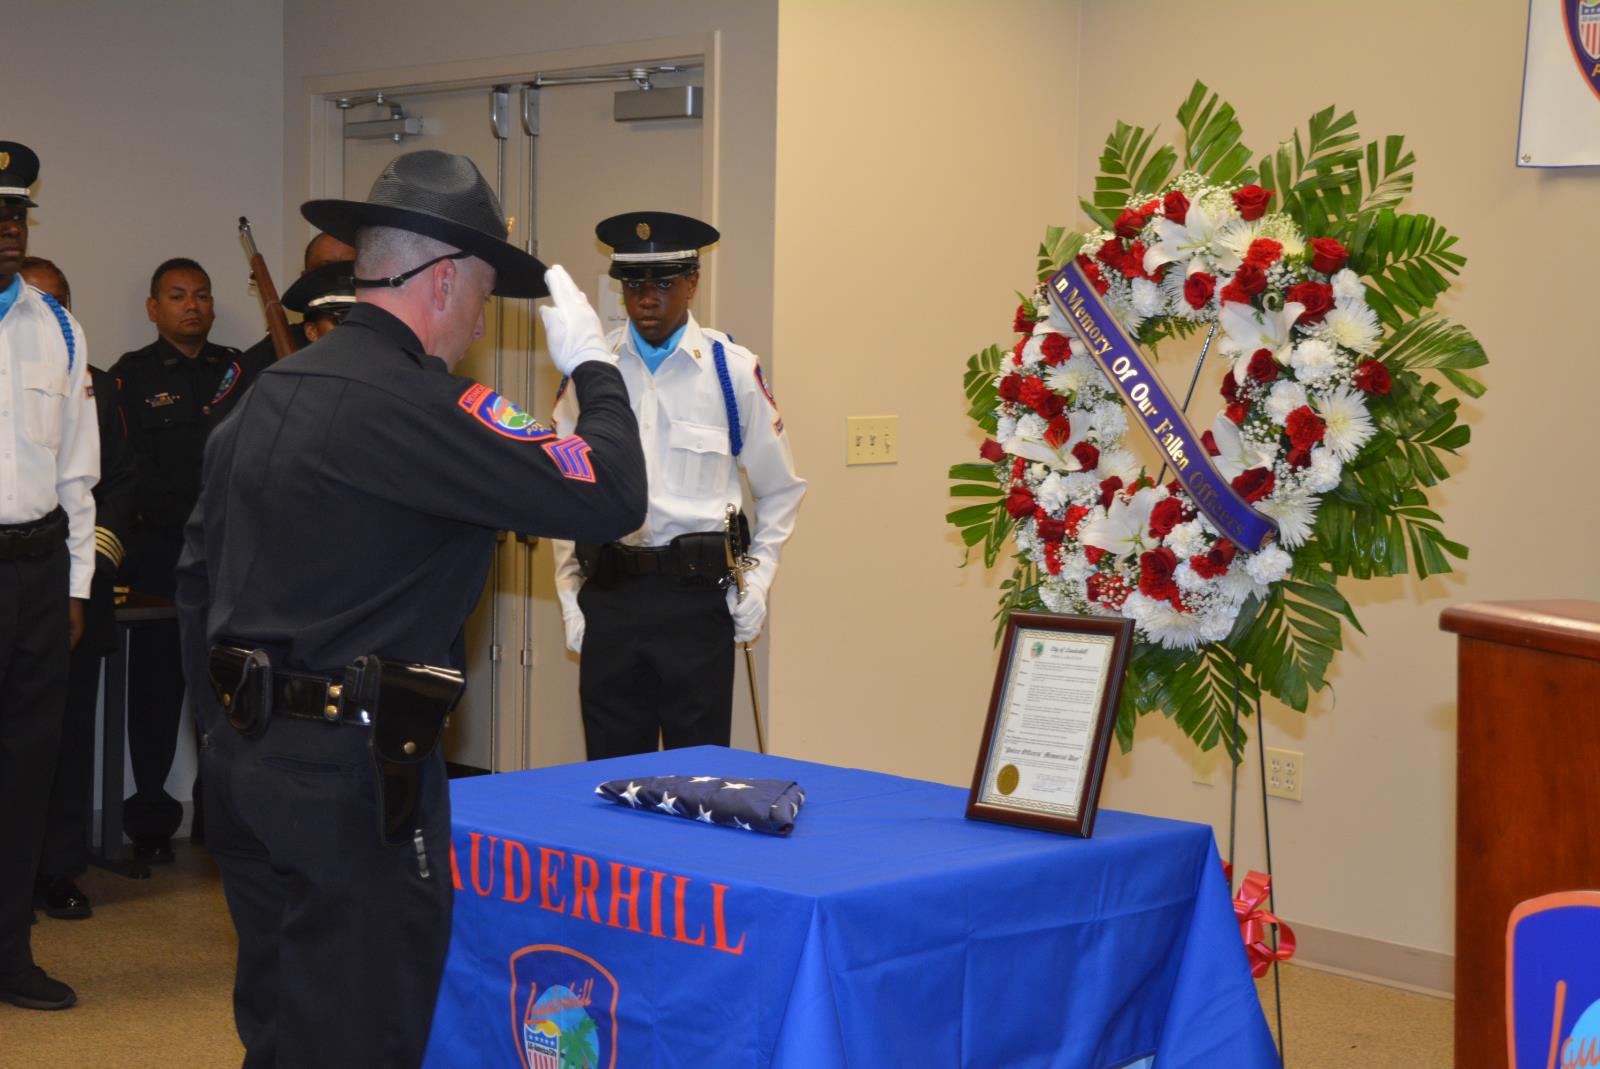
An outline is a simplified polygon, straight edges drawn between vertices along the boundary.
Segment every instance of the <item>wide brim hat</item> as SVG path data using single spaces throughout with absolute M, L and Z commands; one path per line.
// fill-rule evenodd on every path
M 700 266 L 699 250 L 717 242 L 721 236 L 717 229 L 697 219 L 676 213 L 649 211 L 638 211 L 612 216 L 596 225 L 596 238 L 613 249 L 609 277 L 627 281 L 665 280 L 698 271 Z
M 37 203 L 32 199 L 30 188 L 37 179 L 40 167 L 39 156 L 26 146 L 16 142 L 0 141 L 0 203 L 30 207 L 37 207 Z
M 421 150 L 402 154 L 390 162 L 376 180 L 366 201 L 327 199 L 312 200 L 302 205 L 301 213 L 313 226 L 355 246 L 357 233 L 365 227 L 390 227 L 430 237 L 483 260 L 496 270 L 494 296 L 528 298 L 547 296 L 543 262 L 506 241 L 508 230 L 495 192 L 469 157 L 435 150 Z
M 303 273 L 282 295 L 282 304 L 286 309 L 308 316 L 331 313 L 341 306 L 347 308 L 356 301 L 353 273 L 354 263 L 346 261 L 330 263 Z

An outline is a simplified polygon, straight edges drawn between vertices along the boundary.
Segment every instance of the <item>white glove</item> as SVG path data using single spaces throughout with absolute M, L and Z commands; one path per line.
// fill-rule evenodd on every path
M 599 317 L 563 267 L 556 265 L 546 271 L 545 280 L 554 304 L 538 308 L 545 330 L 552 362 L 563 375 L 569 376 L 579 364 L 591 360 L 616 361 L 606 347 Z
M 574 608 L 563 610 L 563 621 L 565 632 L 567 648 L 575 654 L 581 654 L 581 650 L 585 631 L 585 619 L 581 610 Z
M 734 625 L 734 642 L 743 643 L 753 641 L 761 632 L 767 613 L 766 591 L 758 584 L 749 584 L 741 601 L 737 586 L 730 586 L 726 593 L 730 612 Z

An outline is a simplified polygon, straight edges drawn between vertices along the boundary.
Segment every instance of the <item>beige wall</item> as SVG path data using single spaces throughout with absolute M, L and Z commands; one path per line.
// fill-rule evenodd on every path
M 218 316 L 212 340 L 243 348 L 265 334 L 259 304 L 249 287 L 236 224 L 240 214 L 250 216 L 264 253 L 278 263 L 282 186 L 277 161 L 282 141 L 282 6 L 280 0 L 165 0 L 159 5 L 135 5 L 104 0 L 68 0 L 52 4 L 7 5 L 4 24 L 5 56 L 0 77 L 6 104 L 0 138 L 28 143 L 43 160 L 29 251 L 58 261 L 72 281 L 75 312 L 88 334 L 92 362 L 106 368 L 125 350 L 144 346 L 156 336 L 143 307 L 152 268 L 171 255 L 195 258 L 212 274 Z

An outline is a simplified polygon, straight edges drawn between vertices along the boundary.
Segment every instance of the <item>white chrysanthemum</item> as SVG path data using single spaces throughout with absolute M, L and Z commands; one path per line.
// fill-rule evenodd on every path
M 1293 558 L 1276 544 L 1271 544 L 1249 557 L 1244 568 L 1251 580 L 1258 584 L 1267 585 L 1280 581 L 1287 575 Z
M 1215 417 L 1212 429 L 1213 438 L 1219 450 L 1219 455 L 1213 458 L 1217 468 L 1230 482 L 1244 472 L 1255 468 L 1271 466 L 1277 453 L 1277 443 L 1261 442 L 1247 435 L 1222 412 Z
M 1160 314 L 1165 303 L 1159 286 L 1150 280 L 1141 278 L 1132 282 L 1132 305 L 1135 312 L 1142 317 L 1147 318 Z
M 1070 613 L 1072 608 L 1065 586 L 1054 581 L 1048 581 L 1040 585 L 1040 596 L 1046 608 L 1053 613 Z
M 1255 504 L 1257 509 L 1277 522 L 1281 544 L 1291 550 L 1303 545 L 1311 536 L 1320 499 L 1301 483 L 1284 480 L 1278 484 L 1273 494 Z
M 1186 560 L 1207 550 L 1207 542 L 1202 524 L 1198 519 L 1176 525 L 1167 536 L 1166 544 L 1180 558 Z
M 1338 371 L 1338 352 L 1329 341 L 1314 337 L 1302 339 L 1289 354 L 1289 362 L 1302 382 L 1312 385 L 1322 384 Z
M 1015 417 L 1009 416 L 1001 416 L 997 418 L 996 440 L 1002 443 L 1015 436 L 1017 421 Z
M 1064 509 L 1067 503 L 1067 495 L 1063 480 L 1059 474 L 1052 472 L 1040 482 L 1035 492 L 1036 503 L 1048 512 L 1055 513 Z
M 1162 491 L 1147 487 L 1138 491 L 1130 500 L 1119 496 L 1112 501 L 1106 513 L 1085 521 L 1080 528 L 1080 542 L 1097 547 L 1120 559 L 1153 549 L 1158 541 L 1149 533 L 1150 515 L 1157 502 L 1166 496 Z
M 1102 450 L 1097 470 L 1102 480 L 1115 476 L 1120 477 L 1125 485 L 1129 484 L 1141 474 L 1142 466 L 1138 458 L 1132 453 L 1120 447 L 1113 447 Z
M 1173 573 L 1174 582 L 1183 593 L 1191 593 L 1204 589 L 1210 585 L 1212 581 L 1202 578 L 1193 568 L 1187 559 L 1183 559 Z M 1170 539 L 1168 543 L 1169 549 L 1171 545 Z
M 1095 565 L 1089 563 L 1086 556 L 1080 550 L 1062 554 L 1060 558 L 1061 567 L 1059 576 L 1061 580 L 1071 583 L 1081 583 L 1098 570 Z
M 1350 461 L 1374 435 L 1375 428 L 1360 392 L 1350 387 L 1340 387 L 1316 399 L 1316 407 L 1326 426 L 1324 445 L 1341 461 Z
M 1036 331 L 1025 343 L 1021 351 L 1022 363 L 1024 367 L 1032 368 L 1038 365 L 1043 356 L 1043 335 Z
M 1192 614 L 1178 611 L 1169 602 L 1153 600 L 1134 590 L 1123 604 L 1122 613 L 1135 621 L 1136 625 L 1153 641 L 1166 648 L 1194 649 L 1201 641 L 1199 619 Z
M 1247 254 L 1251 245 L 1261 234 L 1261 220 L 1247 221 L 1240 218 L 1223 227 L 1218 233 L 1215 244 L 1242 262 Z
M 1364 300 L 1366 288 L 1356 273 L 1348 268 L 1344 268 L 1334 274 L 1331 279 L 1335 305 L 1342 306 Z
M 1088 415 L 1088 422 L 1101 441 L 1112 441 L 1121 439 L 1128 429 L 1126 411 L 1121 404 L 1108 402 L 1094 407 Z
M 1238 605 L 1231 604 L 1218 611 L 1207 612 L 1198 616 L 1200 623 L 1200 637 L 1202 642 L 1214 642 L 1223 640 L 1231 633 L 1238 610 Z
M 1087 505 L 1098 501 L 1100 494 L 1100 477 L 1096 472 L 1084 471 L 1066 475 L 1063 480 L 1064 491 L 1071 504 Z
M 1288 379 L 1281 379 L 1273 383 L 1267 397 L 1264 408 L 1270 419 L 1280 426 L 1285 425 L 1288 414 L 1307 404 L 1307 396 L 1305 388 L 1295 381 Z
M 1352 303 L 1336 307 L 1328 312 L 1324 321 L 1326 335 L 1339 346 L 1361 353 L 1370 353 L 1375 349 L 1381 332 L 1381 327 L 1376 313 L 1363 303 Z
M 1263 348 L 1268 350 L 1280 364 L 1287 363 L 1291 343 L 1290 332 L 1295 321 L 1304 310 L 1304 306 L 1296 302 L 1287 303 L 1281 310 L 1261 312 L 1249 305 L 1231 301 L 1222 303 L 1218 317 L 1221 334 L 1217 346 L 1223 354 L 1234 357 L 1233 373 L 1237 383 L 1243 384 L 1246 379 L 1249 360 L 1256 351 Z
M 1024 552 L 1029 552 L 1039 545 L 1032 519 L 1015 525 L 1014 538 L 1017 548 Z
M 1321 494 L 1332 490 L 1338 485 L 1341 478 L 1343 465 L 1336 455 L 1327 447 L 1317 446 L 1311 450 L 1310 463 L 1304 477 L 1306 486 L 1314 493 Z
M 1048 422 L 1035 412 L 1029 412 L 1018 419 L 1015 433 L 1015 437 L 1027 440 L 1037 440 L 1042 438 L 1048 426 Z

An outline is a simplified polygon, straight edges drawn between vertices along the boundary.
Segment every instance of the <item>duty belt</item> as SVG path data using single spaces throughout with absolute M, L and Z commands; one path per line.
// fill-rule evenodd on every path
M 707 532 L 678 535 L 666 546 L 636 546 L 613 542 L 600 545 L 579 543 L 575 550 L 584 576 L 608 581 L 620 577 L 666 576 L 679 578 L 687 582 L 720 583 L 727 574 L 726 553 L 723 534 Z
M 0 560 L 14 560 L 39 557 L 48 554 L 59 544 L 64 544 L 68 524 L 64 510 L 59 507 L 40 519 L 26 523 L 11 525 L 0 525 Z

